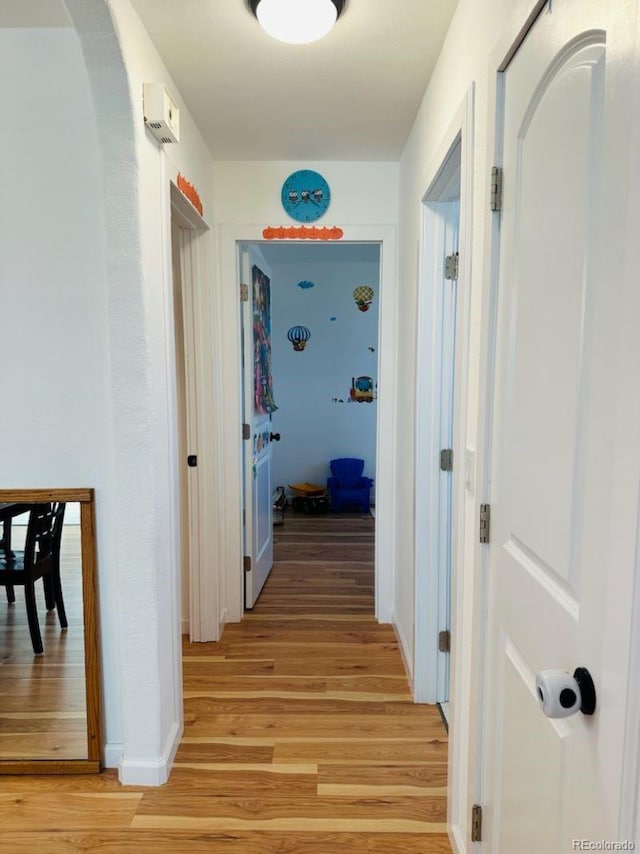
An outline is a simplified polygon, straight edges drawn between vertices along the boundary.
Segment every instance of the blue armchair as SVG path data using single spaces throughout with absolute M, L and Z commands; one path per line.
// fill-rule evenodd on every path
M 373 485 L 373 479 L 363 476 L 364 460 L 355 458 L 338 458 L 330 461 L 331 476 L 327 479 L 327 488 L 329 492 L 332 512 L 337 513 L 347 506 L 360 506 L 363 513 L 368 513 L 370 509 L 370 491 Z

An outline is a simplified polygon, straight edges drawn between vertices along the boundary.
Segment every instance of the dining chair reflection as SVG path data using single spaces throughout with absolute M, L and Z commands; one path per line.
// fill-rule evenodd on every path
M 68 624 L 64 605 L 60 573 L 60 549 L 65 508 L 65 502 L 33 504 L 29 513 L 24 550 L 12 552 L 6 548 L 0 551 L 0 585 L 6 588 L 7 600 L 10 605 L 15 603 L 14 587 L 23 585 L 25 592 L 25 602 L 29 629 L 34 653 L 39 656 L 44 652 L 38 616 L 35 587 L 36 580 L 43 579 L 46 606 L 48 611 L 56 608 L 60 625 L 65 630 Z

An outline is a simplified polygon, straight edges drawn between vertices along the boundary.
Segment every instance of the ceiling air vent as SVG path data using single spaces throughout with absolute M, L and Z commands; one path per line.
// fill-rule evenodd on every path
M 163 144 L 179 142 L 179 109 L 163 84 L 155 83 L 144 83 L 143 88 L 143 107 L 145 124 L 156 139 Z

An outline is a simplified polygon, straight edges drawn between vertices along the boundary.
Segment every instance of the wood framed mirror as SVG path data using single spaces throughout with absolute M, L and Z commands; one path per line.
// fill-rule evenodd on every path
M 0 774 L 72 774 L 99 773 L 102 763 L 100 668 L 99 656 L 94 489 L 0 489 L 0 758 Z M 29 571 L 34 578 L 36 627 L 28 606 L 29 593 L 25 591 Z M 41 648 L 33 638 L 40 633 Z M 61 583 L 56 590 L 56 572 Z

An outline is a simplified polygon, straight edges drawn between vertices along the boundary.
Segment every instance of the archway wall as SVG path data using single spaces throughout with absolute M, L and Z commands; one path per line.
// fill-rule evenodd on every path
M 3 399 L 9 401 L 16 417 L 4 420 L 0 472 L 1 487 L 92 486 L 96 491 L 100 612 L 107 765 L 120 765 L 123 782 L 160 783 L 165 779 L 182 727 L 176 490 L 175 388 L 172 335 L 170 225 L 170 184 L 180 170 L 198 189 L 206 210 L 212 210 L 212 161 L 171 80 L 127 0 L 59 0 L 54 17 L 48 1 L 41 20 L 30 4 L 29 20 L 0 28 L 0 66 L 5 73 L 9 118 L 4 138 L 0 177 L 5 203 L 2 211 L 0 289 L 3 323 L 0 357 L 10 369 L 3 373 Z M 145 131 L 142 112 L 142 81 L 165 82 L 181 107 L 182 141 L 170 150 L 161 148 Z
M 111 394 L 113 408 L 114 516 L 112 521 L 117 527 L 117 624 L 122 690 L 122 728 L 121 781 L 128 783 L 160 784 L 165 781 L 182 729 L 180 576 L 179 568 L 176 411 L 170 223 L 170 184 L 180 172 L 198 189 L 205 211 L 212 210 L 212 160 L 170 76 L 128 0 L 64 0 L 83 47 L 92 92 L 102 158 Z M 164 82 L 181 109 L 181 141 L 176 145 L 160 146 L 144 127 L 141 85 L 145 82 Z

